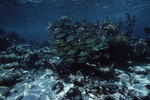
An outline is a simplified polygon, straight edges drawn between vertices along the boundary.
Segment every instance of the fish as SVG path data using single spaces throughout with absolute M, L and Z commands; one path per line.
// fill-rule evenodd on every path
M 51 53 L 56 55 L 59 54 L 58 50 L 54 49 L 51 49 L 50 53 L 51 51 Z
M 99 47 L 97 46 L 95 46 L 91 48 L 95 51 L 99 51 Z
M 53 34 L 55 34 L 59 33 L 62 29 L 60 28 L 55 28 L 53 32 Z
M 60 44 L 64 42 L 64 40 L 62 39 L 57 39 L 55 42 L 55 44 Z
M 56 36 L 57 39 L 64 37 L 66 34 L 64 33 L 58 33 Z
M 77 50 L 73 49 L 72 49 L 68 51 L 67 55 L 69 55 L 73 54 L 77 52 Z
M 72 46 L 68 45 L 64 47 L 64 50 L 68 50 L 72 48 Z
M 86 39 L 85 43 L 89 44 L 90 43 L 95 42 L 96 39 L 91 37 L 87 39 Z
M 69 42 L 75 39 L 75 36 L 73 35 L 71 35 L 67 37 L 66 42 Z
M 100 58 L 101 55 L 95 55 L 91 58 L 93 59 L 97 59 Z
M 75 59 L 73 58 L 67 58 L 63 61 L 68 62 L 75 62 Z
M 88 44 L 87 43 L 86 47 L 92 47 L 97 43 L 93 42 Z
M 65 42 L 60 44 L 59 45 L 59 46 L 63 46 L 63 47 L 67 45 L 67 43 Z
M 78 58 L 78 63 L 86 63 L 87 57 L 85 56 L 81 57 Z
M 64 62 L 71 63 L 75 62 L 80 63 L 86 63 L 91 60 L 96 59 L 97 59 L 102 56 L 101 55 L 99 52 L 107 42 L 107 39 L 104 32 L 103 31 L 98 25 L 93 24 L 86 21 L 78 22 L 73 22 L 70 17 L 64 16 L 57 21 L 49 23 L 48 30 L 48 31 L 51 35 L 52 41 L 52 47 L 50 52 L 55 55 L 61 58 L 63 63 Z
M 78 33 L 84 32 L 85 29 L 82 27 L 80 28 L 79 28 L 75 31 Z
M 85 56 L 89 54 L 89 52 L 85 51 L 81 52 L 80 52 L 79 56 Z

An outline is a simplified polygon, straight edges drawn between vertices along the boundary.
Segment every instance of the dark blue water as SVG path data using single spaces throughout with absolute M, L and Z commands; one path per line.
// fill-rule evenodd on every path
M 4 28 L 7 32 L 11 31 L 15 31 L 21 36 L 29 40 L 37 41 L 41 41 L 48 38 L 49 36 L 48 32 L 44 29 L 49 21 L 54 21 L 58 20 L 61 16 L 70 16 L 75 20 L 86 20 L 90 22 L 96 23 L 97 20 L 101 20 L 99 21 L 102 22 L 106 20 L 109 20 L 114 23 L 114 24 L 119 22 L 121 20 L 124 24 L 124 26 L 127 22 L 126 11 L 130 11 L 131 16 L 135 15 L 136 17 L 136 24 L 134 28 L 133 36 L 140 36 L 144 38 L 146 35 L 144 32 L 144 27 L 150 24 L 150 1 L 148 0 L 0 0 L 0 28 Z

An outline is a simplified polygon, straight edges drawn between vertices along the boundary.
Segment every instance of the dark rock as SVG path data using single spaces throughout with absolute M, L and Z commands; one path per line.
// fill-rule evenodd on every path
M 40 44 L 40 48 L 47 47 L 49 47 L 53 44 L 49 42 L 51 41 L 46 40 L 44 41 Z
M 25 39 L 19 36 L 16 32 L 12 31 L 13 32 L 8 33 L 8 37 L 13 40 L 15 40 L 15 43 L 25 43 Z
M 8 38 L 6 34 L 0 34 L 0 51 L 2 51 L 6 50 L 6 47 L 7 49 L 10 45 L 9 39 Z
M 144 86 L 150 90 L 150 84 L 146 84 L 148 85 Z
M 116 100 L 113 96 L 109 96 L 109 95 L 105 97 L 104 100 Z
M 148 25 L 148 26 L 144 28 L 145 34 L 146 32 L 149 36 L 150 32 L 150 25 Z
M 20 100 L 38 100 L 38 95 L 35 95 L 31 93 L 26 95 Z
M 128 54 L 129 45 L 129 41 L 127 37 L 123 35 L 120 34 L 113 36 L 110 40 L 109 46 L 110 50 L 110 54 L 112 55 L 113 59 L 117 59 L 126 58 Z
M 0 75 L 1 79 L 0 81 L 0 85 L 6 86 L 10 86 L 14 84 L 16 82 L 16 78 L 17 79 L 21 77 L 23 73 L 22 74 L 22 70 L 18 70 L 11 69 L 7 70 L 0 71 L 2 72 L 0 73 L 4 73 Z
M 64 81 L 65 83 L 69 83 L 71 79 L 68 77 L 69 78 L 65 78 Z
M 144 98 L 141 99 L 143 100 L 150 100 L 150 91 L 149 94 Z
M 19 66 L 18 62 L 12 62 L 14 63 L 9 63 L 0 65 L 0 69 L 6 69 L 15 68 L 15 69 L 19 67 Z
M 150 48 L 150 34 L 149 34 L 146 39 L 145 41 Z
M 31 45 L 27 44 L 20 44 L 22 45 L 18 45 L 14 47 L 14 51 L 12 51 L 19 55 L 27 54 L 33 52 L 33 49 Z M 11 48 L 10 47 L 10 49 L 11 49 Z
M 113 94 L 117 92 L 118 90 L 118 86 L 116 85 L 108 85 L 110 95 L 111 94 Z
M 21 99 L 25 96 L 21 95 L 17 97 L 16 100 L 23 100 Z
M 48 73 L 45 77 L 45 79 L 50 79 L 51 75 L 49 74 Z
M 108 95 L 109 93 L 109 91 L 108 84 L 105 83 L 101 85 L 101 90 L 104 95 Z
M 103 94 L 102 93 L 102 92 L 100 88 L 100 86 L 95 87 L 91 86 L 87 88 L 90 88 L 86 90 L 87 93 L 91 93 L 96 96 Z
M 37 63 L 40 58 L 40 55 L 35 52 L 30 52 L 32 53 L 29 53 L 27 58 L 26 61 L 27 65 L 38 69 L 38 65 L 36 68 L 36 61 Z M 35 65 L 35 66 L 34 67 L 34 65 Z
M 55 90 L 55 93 L 58 94 L 64 89 L 64 85 L 60 82 L 56 83 L 52 88 L 52 90 Z
M 5 34 L 7 32 L 5 30 L 0 28 L 0 34 Z
M 142 100 L 142 99 L 138 97 L 135 97 L 131 100 Z
M 65 98 L 71 100 L 83 100 L 81 93 L 81 91 L 77 88 L 70 88 L 66 94 L 65 93 Z
M 8 92 L 9 93 L 10 90 L 11 89 L 5 86 L 0 86 L 0 96 L 7 96 Z
M 19 56 L 18 58 L 15 54 L 11 53 L 13 54 L 8 54 L 10 55 L 6 54 L 0 55 L 0 62 L 3 63 L 11 63 L 19 60 Z
M 74 82 L 74 86 L 75 85 L 82 87 L 85 85 L 83 80 L 80 78 L 78 79 L 76 79 L 72 82 Z

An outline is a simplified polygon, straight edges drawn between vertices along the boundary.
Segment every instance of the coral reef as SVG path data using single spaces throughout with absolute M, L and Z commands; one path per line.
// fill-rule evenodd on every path
M 83 36 L 88 29 L 90 29 L 94 36 L 98 36 L 96 32 L 97 26 L 86 22 L 80 22 L 76 23 L 76 29 L 74 30 L 75 24 L 67 17 L 63 17 L 63 18 L 56 22 L 50 24 L 57 24 L 50 27 L 56 31 L 55 35 L 52 33 L 53 39 L 57 39 L 53 43 L 54 43 L 50 49 L 51 44 L 44 41 L 39 47 L 40 48 L 35 48 L 34 45 L 13 42 L 13 45 L 9 45 L 6 49 L 0 52 L 0 99 L 3 100 L 44 100 L 48 99 L 53 100 L 64 100 L 68 99 L 89 100 L 89 99 L 94 100 L 102 99 L 103 100 L 112 99 L 116 100 L 123 99 L 121 100 L 130 99 L 139 99 L 148 100 L 150 99 L 149 90 L 150 76 L 149 72 L 150 72 L 149 64 L 144 63 L 139 66 L 133 62 L 131 67 L 130 65 L 124 69 L 121 68 L 126 65 L 124 65 L 117 68 L 112 66 L 112 60 L 115 57 L 120 58 L 119 53 L 123 56 L 129 53 L 127 48 L 130 47 L 135 54 L 148 56 L 149 49 L 144 50 L 147 48 L 145 41 L 141 40 L 134 41 L 133 39 L 129 41 L 127 37 L 123 35 L 119 34 L 112 36 L 108 46 L 107 42 L 109 39 L 106 38 L 101 29 L 99 29 L 102 34 L 99 38 L 105 37 L 106 41 L 105 40 L 106 44 L 102 44 L 101 48 L 91 48 L 92 43 L 96 42 L 101 44 L 102 40 L 100 39 L 101 43 L 96 40 L 90 39 L 92 35 L 88 35 L 89 37 L 84 38 L 79 36 L 76 34 L 82 32 Z M 93 58 L 85 60 L 93 60 L 93 63 L 93 64 L 86 62 L 86 65 L 82 63 L 82 64 L 73 63 L 69 64 L 65 62 L 62 63 L 62 58 L 56 56 L 54 50 L 52 53 L 53 46 L 58 43 L 58 47 L 55 48 L 59 49 L 61 46 L 65 48 L 59 50 L 66 49 L 66 54 L 70 53 L 68 57 L 70 58 L 72 54 L 75 59 L 74 50 L 88 50 L 89 47 L 93 51 L 88 53 L 86 52 L 81 53 L 77 53 L 77 60 L 79 56 L 83 57 L 88 55 L 94 57 L 98 55 L 99 58 L 94 60 Z M 60 33 L 65 33 L 64 31 L 74 31 L 70 33 L 72 35 L 77 35 L 81 40 L 84 44 L 85 49 L 77 47 L 76 42 L 72 42 L 72 40 L 79 40 L 76 37 L 68 36 L 68 32 L 64 35 L 66 36 L 60 35 Z M 108 63 L 109 60 L 109 65 L 103 66 L 101 62 Z M 71 49 L 67 46 L 70 42 L 71 48 L 79 48 L 77 49 Z M 62 26 L 61 31 L 58 35 L 58 29 Z M 9 40 L 14 41 L 14 39 L 9 37 Z M 134 59 L 138 56 L 131 55 Z M 96 66 L 95 62 L 101 63 Z M 67 45 L 63 46 L 65 42 Z M 70 20 L 68 23 L 65 22 Z M 91 26 L 87 28 L 90 24 Z M 52 32 L 53 30 L 48 30 Z M 95 54 L 94 56 L 91 54 Z
M 25 44 L 21 39 L 15 32 L 10 34 L 6 34 L 5 30 L 0 29 L 0 41 L 2 45 L 0 55 L 0 100 L 44 100 L 48 99 L 53 100 L 64 100 L 68 99 L 83 100 L 100 100 L 98 99 L 107 100 L 123 100 L 127 99 L 132 100 L 138 99 L 139 100 L 150 100 L 150 86 L 150 63 L 149 65 L 150 57 L 150 47 L 148 43 L 149 35 L 146 40 L 135 38 L 129 38 L 125 35 L 119 33 L 119 31 L 116 31 L 115 26 L 109 22 L 101 24 L 97 23 L 96 25 L 85 21 L 76 22 L 72 21 L 72 18 L 66 16 L 62 16 L 58 21 L 48 23 L 47 29 L 51 36 L 51 41 L 44 41 L 39 45 L 33 43 L 32 44 Z M 116 65 L 116 61 L 120 62 L 122 58 L 123 62 L 125 60 L 130 63 L 127 68 L 124 63 L 114 67 Z M 140 60 L 142 63 L 138 64 Z M 130 61 L 127 59 L 130 58 Z
M 144 60 L 147 59 L 147 58 L 149 54 L 149 47 L 148 47 L 146 42 L 145 41 L 141 39 L 142 40 L 133 41 L 135 42 L 130 41 L 130 54 L 132 58 L 140 60 Z
M 133 26 L 135 26 L 136 20 L 136 16 L 132 15 L 134 16 L 131 17 L 130 11 L 126 11 L 126 14 L 128 22 L 126 28 L 126 30 L 124 34 L 128 37 L 131 37 L 133 32 Z
M 113 35 L 119 34 L 119 30 L 118 27 L 109 22 L 105 22 L 102 24 L 102 28 L 105 33 L 109 36 L 110 34 Z
M 25 39 L 19 36 L 16 32 L 12 32 L 8 33 L 3 29 L 0 28 L 0 51 L 6 50 L 8 47 L 14 44 L 19 43 L 25 43 Z
M 25 43 L 26 40 L 17 34 L 17 33 L 13 31 L 9 33 L 8 32 L 8 37 L 13 40 L 15 41 L 13 42 L 20 43 Z
M 131 31 L 127 28 L 126 32 L 124 34 L 120 34 L 120 31 L 118 27 L 114 25 L 110 22 L 105 22 L 100 25 L 98 21 L 97 24 L 93 24 L 86 21 L 74 22 L 71 17 L 63 16 L 57 21 L 48 23 L 47 29 L 51 36 L 51 41 L 50 43 L 52 44 L 50 53 L 52 54 L 59 57 L 60 58 L 62 62 L 70 64 L 75 63 L 84 63 L 84 64 L 88 63 L 92 63 L 96 64 L 100 63 L 105 65 L 114 63 L 112 62 L 120 60 L 125 61 L 129 59 L 135 59 L 138 57 L 143 57 L 147 59 L 149 56 L 147 58 L 146 54 L 148 54 L 149 50 L 150 49 L 147 49 L 149 45 L 149 39 L 148 37 L 146 41 L 140 42 L 142 41 L 134 41 L 134 38 L 128 38 L 130 37 L 132 32 L 128 32 Z M 135 18 L 137 17 L 133 16 L 131 19 L 129 11 L 126 13 L 130 25 L 127 26 L 130 27 L 132 31 L 135 24 Z M 147 44 L 144 43 L 146 42 Z

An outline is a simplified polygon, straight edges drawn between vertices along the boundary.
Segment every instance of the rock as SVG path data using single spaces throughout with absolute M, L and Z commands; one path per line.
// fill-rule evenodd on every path
M 149 81 L 150 79 L 150 74 L 147 74 L 146 77 Z
M 25 96 L 21 95 L 17 97 L 16 100 L 23 100 L 21 99 Z
M 143 74 L 147 72 L 145 68 L 143 68 L 140 66 L 135 66 L 134 68 L 134 72 L 139 73 L 139 74 L 143 73 Z
M 150 84 L 147 84 L 145 87 L 150 90 Z
M 11 62 L 13 63 L 2 64 L 0 65 L 0 69 L 6 69 L 15 68 L 15 69 L 19 67 L 19 66 L 18 62 Z
M 119 76 L 120 80 L 118 84 L 119 85 L 123 87 L 128 87 L 132 84 L 129 83 L 130 79 L 129 75 L 125 73 L 124 73 L 120 75 Z
M 15 80 L 22 76 L 23 72 L 22 74 L 22 70 L 18 70 L 10 69 L 8 70 L 4 70 L 0 72 L 3 74 L 0 74 L 0 79 L 1 77 L 0 81 L 0 85 L 9 86 L 13 84 L 13 83 L 17 81 Z
M 4 86 L 0 86 L 0 97 L 3 96 L 7 96 L 8 92 L 9 94 L 10 88 L 5 86 Z
M 135 59 L 139 60 L 143 61 L 142 60 L 147 58 L 149 53 L 147 52 L 149 52 L 148 49 L 147 43 L 145 41 L 141 39 L 142 40 L 139 40 L 131 44 L 130 42 L 130 46 L 131 45 L 130 49 L 130 53 L 131 57 Z
M 150 25 L 148 25 L 148 26 L 144 28 L 145 34 L 146 32 L 149 36 L 150 32 Z
M 143 100 L 139 97 L 133 97 L 133 100 Z
M 113 59 L 115 59 L 126 58 L 128 54 L 129 45 L 129 41 L 127 37 L 124 35 L 118 34 L 116 35 L 112 37 L 111 37 L 109 45 L 110 51 L 111 56 L 112 54 Z
M 135 84 L 134 86 L 133 84 L 134 92 L 135 92 L 134 96 L 136 97 L 137 96 L 141 98 L 142 98 L 146 97 L 148 93 L 148 89 L 143 86 L 144 85 Z
M 8 48 L 11 44 L 10 42 L 7 35 L 3 32 L 4 33 L 0 33 L 0 51 L 5 51 L 7 47 Z M 1 28 L 0 31 L 2 30 Z
M 68 36 L 63 40 L 55 41 L 56 44 L 65 44 L 62 42 L 66 41 L 66 44 L 62 47 L 62 45 L 59 47 L 60 51 L 63 50 L 63 52 L 59 54 L 70 60 L 74 55 L 75 59 L 83 59 L 84 64 L 71 63 L 71 65 L 67 63 L 63 63 L 61 57 L 58 57 L 52 54 L 50 47 L 37 48 L 27 44 L 13 44 L 13 46 L 5 48 L 5 51 L 0 52 L 0 100 L 30 100 L 38 99 L 41 100 L 67 100 L 100 100 L 98 99 L 107 100 L 124 100 L 128 99 L 130 100 L 134 99 L 141 100 L 150 100 L 150 84 L 149 86 L 150 80 L 150 68 L 148 64 L 138 65 L 132 67 L 126 68 L 121 68 L 125 66 L 125 65 L 117 67 L 117 68 L 110 65 L 106 66 L 100 63 L 104 61 L 108 63 L 109 59 L 112 65 L 113 59 L 111 58 L 115 57 L 119 58 L 123 55 L 129 53 L 127 49 L 129 45 L 127 40 L 125 36 L 119 35 L 118 34 L 118 38 L 111 37 L 110 44 L 104 47 L 101 43 L 103 41 L 103 37 L 95 35 L 92 38 L 93 34 L 101 34 L 102 29 L 96 29 L 97 26 L 93 25 L 92 27 L 85 22 L 84 22 L 79 26 L 85 28 L 83 29 L 78 27 L 78 25 L 74 26 L 74 24 L 70 27 L 67 22 L 60 30 L 55 30 L 55 34 L 58 35 L 58 33 L 65 33 Z M 115 31 L 111 25 L 109 25 L 108 28 L 104 26 L 105 28 L 105 32 L 107 33 Z M 142 49 L 138 48 L 138 44 L 137 43 L 136 54 L 138 50 L 142 55 Z M 67 21 L 66 17 L 59 20 L 63 23 Z M 93 45 L 93 42 L 97 40 L 94 38 L 99 39 L 100 37 L 100 41 Z M 87 49 L 83 48 L 85 43 L 90 43 L 85 47 L 89 47 Z M 55 26 L 60 26 L 58 22 L 54 22 Z M 61 34 L 57 37 L 61 39 L 61 36 L 66 37 Z M 75 41 L 77 36 L 81 41 Z M 71 45 L 71 48 L 69 43 L 74 41 L 73 45 Z M 91 57 L 92 61 L 87 59 L 87 57 Z M 78 28 L 78 33 L 74 35 L 74 34 Z M 99 63 L 95 63 L 95 59 L 97 59 Z M 23 70 L 22 68 L 29 69 L 30 66 L 30 70 Z M 66 51 L 67 54 L 69 52 L 68 56 L 64 55 Z M 64 30 L 63 28 L 67 29 L 65 32 L 61 32 Z M 111 48 L 109 46 L 111 45 L 116 46 Z M 95 55 L 91 55 L 92 51 Z M 8 88 L 9 85 L 12 89 Z M 75 42 L 79 42 L 79 46 L 77 43 Z M 76 50 L 80 48 L 82 50 Z M 114 51 L 116 54 L 113 55 Z M 110 24 L 109 22 L 105 24 Z M 87 31 L 86 33 L 82 31 Z M 67 47 L 65 45 L 69 44 Z M 110 54 L 109 50 L 112 52 Z M 108 30 L 110 27 L 110 31 Z M 103 61 L 100 59 L 104 59 Z
M 104 100 L 116 100 L 113 96 L 109 95 L 107 96 L 105 96 Z
M 0 55 L 0 62 L 3 63 L 11 63 L 19 60 L 19 57 L 16 57 L 18 56 L 13 53 L 9 54 L 4 54 Z
M 75 86 L 76 85 L 82 87 L 85 85 L 83 80 L 80 78 L 78 79 L 73 80 Z
M 111 73 L 117 73 L 117 75 L 115 79 L 110 79 L 106 81 L 106 79 L 102 79 L 102 76 L 97 78 L 91 76 L 89 77 L 77 75 L 72 75 L 68 76 L 70 80 L 67 81 L 69 82 L 65 82 L 63 78 L 59 77 L 58 79 L 58 75 L 49 69 L 46 70 L 41 70 L 43 71 L 38 70 L 28 71 L 28 74 L 24 75 L 24 81 L 20 83 L 17 83 L 17 84 L 12 91 L 10 96 L 7 99 L 9 100 L 11 97 L 16 98 L 17 94 L 21 96 L 17 98 L 20 98 L 24 100 L 27 99 L 41 99 L 64 100 L 68 99 L 69 100 L 97 100 L 101 99 L 104 100 L 110 100 L 108 99 L 115 100 L 121 100 L 130 99 L 130 100 L 135 99 L 139 99 L 149 100 L 149 94 L 148 90 L 149 86 L 148 74 L 145 76 L 137 73 L 125 71 L 119 69 L 113 70 L 115 71 Z M 29 81 L 28 81 L 32 76 L 33 80 Z M 26 95 L 20 95 L 24 93 L 25 91 Z M 66 66 L 65 69 L 67 68 Z
M 15 31 L 13 31 L 9 33 L 8 36 L 9 38 L 15 41 L 15 43 L 25 43 L 25 39 L 17 34 Z
M 52 90 L 55 90 L 55 93 L 58 94 L 64 89 L 64 85 L 60 82 L 56 83 L 52 88 Z
M 31 94 L 27 94 L 23 97 L 21 97 L 22 99 L 20 100 L 38 100 L 38 95 L 37 95 L 30 93 Z
M 150 48 L 150 34 L 149 34 L 146 39 L 145 41 Z
M 64 97 L 66 98 L 64 99 L 75 100 L 83 100 L 81 93 L 81 91 L 77 88 L 70 88 L 67 93 L 66 93 Z
M 32 53 L 28 53 L 26 60 L 27 65 L 32 67 L 35 68 L 33 67 L 37 68 L 39 67 L 35 65 L 38 65 L 38 63 L 40 56 L 39 54 L 35 52 L 30 52 Z

